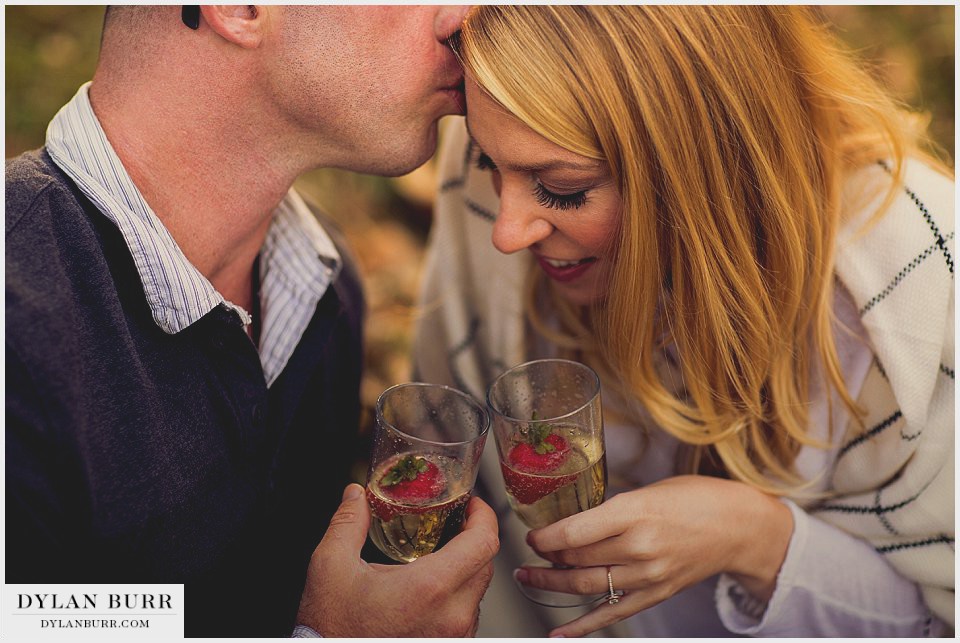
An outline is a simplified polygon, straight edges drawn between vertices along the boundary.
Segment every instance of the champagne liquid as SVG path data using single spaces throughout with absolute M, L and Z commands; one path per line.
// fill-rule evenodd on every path
M 401 456 L 397 456 L 381 465 L 368 482 L 367 493 L 372 515 L 369 535 L 374 544 L 391 559 L 402 562 L 410 562 L 439 548 L 455 536 L 461 529 L 465 514 L 466 505 L 470 498 L 472 477 L 467 475 L 462 462 L 456 459 L 434 454 L 419 454 L 424 458 L 436 465 L 445 481 L 445 487 L 438 497 L 422 501 L 406 502 L 392 498 L 380 488 L 379 481 Z
M 399 514 L 386 522 L 373 513 L 369 534 L 371 539 L 378 548 L 391 559 L 402 562 L 410 562 L 437 549 L 454 537 L 460 530 L 464 519 L 465 509 L 470 496 L 469 491 L 456 498 L 433 505 L 420 505 L 412 507 L 396 503 L 378 495 L 379 501 L 394 508 Z M 413 510 L 417 513 L 402 513 Z M 368 493 L 373 492 L 368 486 Z
M 541 528 L 567 517 L 586 510 L 601 504 L 604 498 L 606 482 L 606 462 L 604 453 L 597 461 L 590 463 L 585 454 L 578 449 L 572 449 L 563 466 L 547 475 L 539 475 L 517 471 L 500 462 L 502 467 L 509 470 L 508 474 L 512 482 L 547 489 L 560 487 L 529 504 L 520 503 L 511 491 L 511 485 L 507 484 L 507 495 L 511 507 L 525 524 L 531 528 Z M 557 479 L 564 479 L 562 483 Z

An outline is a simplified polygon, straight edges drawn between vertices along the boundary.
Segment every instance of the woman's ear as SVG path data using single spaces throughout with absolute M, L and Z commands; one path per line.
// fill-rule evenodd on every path
M 212 30 L 225 40 L 244 48 L 251 49 L 258 47 L 262 41 L 265 29 L 265 7 L 254 5 L 217 5 L 213 6 L 203 5 L 201 9 L 202 16 Z

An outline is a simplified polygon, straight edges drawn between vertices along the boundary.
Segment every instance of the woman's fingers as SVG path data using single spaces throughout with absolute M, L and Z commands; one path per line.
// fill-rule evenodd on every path
M 618 535 L 637 522 L 637 517 L 619 509 L 616 496 L 605 503 L 587 511 L 565 518 L 546 527 L 528 532 L 527 543 L 538 552 L 551 552 L 579 548 Z
M 549 637 L 580 637 L 625 619 L 663 600 L 645 590 L 636 590 L 627 593 L 619 598 L 619 602 L 611 606 L 604 600 L 596 608 L 584 615 L 551 631 Z
M 599 566 L 571 569 L 524 567 L 515 572 L 518 581 L 532 587 L 578 595 L 608 595 L 612 583 L 614 591 L 619 594 L 617 603 L 609 604 L 605 599 L 597 602 L 597 607 L 579 618 L 553 630 L 549 636 L 577 637 L 585 635 L 620 621 L 661 602 L 675 593 L 670 583 L 663 575 L 659 565 L 652 564 Z
M 595 543 L 574 549 L 546 552 L 541 553 L 555 564 L 573 567 L 587 567 L 609 565 L 623 565 L 633 563 L 647 558 L 642 551 L 622 537 L 616 536 Z
M 580 595 L 603 594 L 608 592 L 607 567 L 593 567 L 577 569 L 561 569 L 538 567 L 523 567 L 515 571 L 515 578 L 524 585 L 542 589 Z
M 669 579 L 663 566 L 655 563 L 624 565 L 605 565 L 581 568 L 565 569 L 531 566 L 523 566 L 515 572 L 516 579 L 523 584 L 542 589 L 582 595 L 607 594 L 611 580 L 615 590 L 620 591 L 648 590 L 653 587 L 665 587 Z M 609 569 L 610 580 L 607 575 Z

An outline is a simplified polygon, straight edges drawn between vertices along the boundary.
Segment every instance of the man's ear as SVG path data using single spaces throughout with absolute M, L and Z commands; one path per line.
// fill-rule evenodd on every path
M 227 41 L 244 48 L 252 49 L 258 47 L 263 39 L 265 27 L 265 7 L 254 5 L 217 5 L 213 6 L 203 5 L 201 9 L 202 16 L 212 30 Z

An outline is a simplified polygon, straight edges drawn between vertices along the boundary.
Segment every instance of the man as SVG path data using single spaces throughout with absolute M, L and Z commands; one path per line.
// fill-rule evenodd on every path
M 392 176 L 410 171 L 434 153 L 438 118 L 463 111 L 461 72 L 445 41 L 462 19 L 465 8 L 426 7 L 116 7 L 107 12 L 96 75 L 51 122 L 45 148 L 8 161 L 6 198 L 7 358 L 7 583 L 185 583 L 187 636 L 286 636 L 299 623 L 327 636 L 452 636 L 472 633 L 497 546 L 495 519 L 486 504 L 473 500 L 463 533 L 437 554 L 404 567 L 369 566 L 358 557 L 370 516 L 361 489 L 351 485 L 319 548 L 310 557 L 333 512 L 355 453 L 361 352 L 362 296 L 356 272 L 334 232 L 319 224 L 290 185 L 305 170 L 328 166 Z

